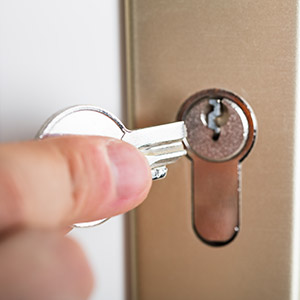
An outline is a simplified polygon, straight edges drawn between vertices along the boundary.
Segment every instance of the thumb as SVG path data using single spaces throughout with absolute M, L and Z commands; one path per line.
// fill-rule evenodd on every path
M 151 186 L 151 181 L 150 169 L 144 155 L 133 146 L 124 142 L 105 137 L 69 136 L 44 139 L 45 140 L 2 145 L 0 147 L 0 230 L 6 229 L 13 226 L 19 226 L 60 227 L 79 222 L 85 222 L 105 218 L 128 211 L 142 202 L 146 197 Z

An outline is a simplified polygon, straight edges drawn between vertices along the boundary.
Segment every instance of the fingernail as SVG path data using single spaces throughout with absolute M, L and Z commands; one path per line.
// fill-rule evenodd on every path
M 148 163 L 142 153 L 133 146 L 129 144 L 124 142 L 111 140 L 107 147 L 107 151 L 110 161 L 113 174 L 115 181 L 117 193 L 118 198 L 122 200 L 128 200 L 136 198 L 144 192 L 148 192 L 151 184 L 151 180 L 150 169 Z

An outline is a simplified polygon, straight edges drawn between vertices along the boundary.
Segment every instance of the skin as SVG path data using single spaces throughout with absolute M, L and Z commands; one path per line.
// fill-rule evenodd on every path
M 1 145 L 0 152 L 0 299 L 13 300 L 55 299 L 64 300 L 81 300 L 89 298 L 93 285 L 93 277 L 83 252 L 75 242 L 64 235 L 69 229 L 70 224 L 106 218 L 129 211 L 141 203 L 146 197 L 151 186 L 151 173 L 145 157 L 134 147 L 124 142 L 104 137 L 73 137 L 48 138 L 43 140 Z

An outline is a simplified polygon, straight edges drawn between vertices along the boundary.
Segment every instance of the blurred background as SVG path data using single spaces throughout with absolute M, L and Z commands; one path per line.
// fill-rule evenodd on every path
M 121 1 L 117 0 L 26 0 L 0 0 L 0 141 L 5 142 L 32 139 L 40 127 L 48 117 L 60 109 L 77 104 L 91 104 L 99 106 L 112 112 L 122 120 L 124 120 L 122 107 L 124 106 L 122 75 L 122 34 Z M 84 249 L 95 275 L 95 288 L 91 300 L 101 299 L 118 300 L 125 299 L 126 289 L 125 285 L 124 230 L 124 217 L 118 216 L 98 227 L 90 229 L 76 229 L 69 234 L 78 241 Z

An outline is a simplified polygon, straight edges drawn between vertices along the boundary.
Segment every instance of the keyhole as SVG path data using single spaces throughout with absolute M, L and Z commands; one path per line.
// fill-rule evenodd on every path
M 211 129 L 213 131 L 212 138 L 214 141 L 218 141 L 219 138 L 221 133 L 221 127 L 225 125 L 227 123 L 229 116 L 228 110 L 227 108 L 222 102 L 223 99 L 209 99 L 208 104 L 209 102 L 208 114 L 207 112 L 206 119 L 206 123 L 207 127 Z

